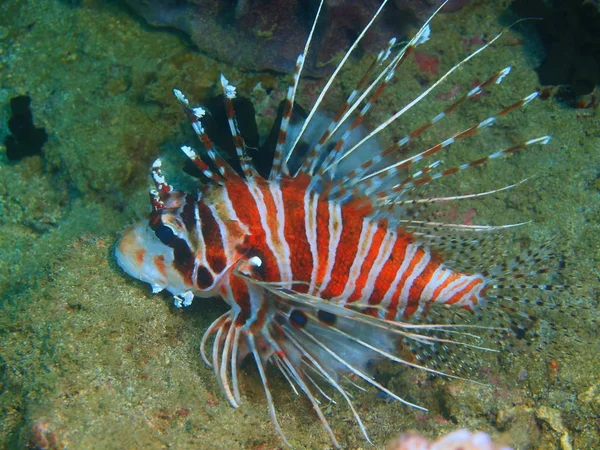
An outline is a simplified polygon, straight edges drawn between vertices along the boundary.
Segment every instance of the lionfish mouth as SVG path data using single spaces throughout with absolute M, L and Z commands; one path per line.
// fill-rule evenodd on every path
M 343 398 L 366 440 L 370 442 L 365 426 L 354 405 L 349 389 L 371 387 L 412 408 L 427 410 L 391 391 L 372 375 L 373 363 L 387 360 L 434 375 L 463 379 L 451 363 L 462 353 L 498 350 L 483 344 L 479 335 L 513 333 L 522 336 L 538 319 L 527 311 L 531 303 L 524 291 L 544 292 L 566 287 L 539 283 L 535 277 L 551 272 L 552 252 L 545 247 L 507 262 L 489 254 L 500 246 L 487 247 L 481 235 L 521 225 L 470 225 L 438 222 L 423 211 L 435 204 L 489 196 L 512 188 L 523 181 L 484 192 L 427 198 L 424 188 L 435 181 L 508 156 L 536 144 L 548 144 L 549 135 L 527 140 L 472 161 L 443 170 L 434 158 L 443 150 L 479 133 L 536 98 L 535 91 L 449 137 L 410 156 L 399 157 L 410 144 L 459 109 L 502 82 L 511 70 L 509 66 L 491 75 L 423 124 L 385 148 L 373 144 L 374 138 L 427 97 L 454 72 L 504 36 L 505 29 L 447 71 L 422 92 L 368 133 L 358 131 L 365 117 L 409 55 L 430 38 L 430 23 L 447 1 L 440 6 L 408 42 L 400 46 L 393 38 L 377 57 L 331 120 L 324 121 L 319 112 L 322 101 L 351 55 L 388 2 L 383 2 L 339 63 L 304 118 L 292 118 L 303 64 L 323 6 L 321 1 L 303 52 L 299 56 L 268 157 L 268 169 L 256 163 L 265 153 L 248 154 L 248 143 L 238 129 L 236 89 L 221 75 L 228 142 L 235 155 L 234 162 L 226 160 L 213 141 L 217 141 L 205 109 L 192 106 L 180 90 L 174 92 L 205 149 L 200 157 L 189 145 L 181 148 L 207 183 L 194 195 L 174 190 L 161 173 L 159 160 L 153 165 L 152 216 L 152 238 L 125 236 L 117 250 L 118 263 L 130 274 L 174 295 L 176 306 L 187 306 L 197 296 L 216 291 L 232 308 L 214 321 L 200 342 L 202 359 L 212 368 L 223 393 L 234 408 L 241 404 L 239 365 L 246 356 L 256 363 L 273 423 L 285 445 L 291 446 L 278 422 L 274 397 L 268 383 L 266 363 L 275 365 L 296 393 L 302 392 L 310 402 L 335 448 L 341 447 L 321 407 L 321 399 Z M 149 250 L 146 241 L 152 241 L 152 257 L 160 260 L 152 270 L 135 263 L 134 256 Z M 470 271 L 454 269 L 446 253 L 468 266 L 478 252 L 487 261 L 485 266 L 472 263 Z M 487 325 L 464 321 L 488 316 Z M 535 281 L 528 284 L 522 280 L 534 277 Z

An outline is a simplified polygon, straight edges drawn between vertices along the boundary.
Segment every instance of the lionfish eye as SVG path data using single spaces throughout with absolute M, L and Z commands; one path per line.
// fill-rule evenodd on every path
M 172 243 L 176 236 L 175 235 L 171 227 L 164 225 L 160 225 L 155 231 L 156 237 L 164 244 L 168 246 Z

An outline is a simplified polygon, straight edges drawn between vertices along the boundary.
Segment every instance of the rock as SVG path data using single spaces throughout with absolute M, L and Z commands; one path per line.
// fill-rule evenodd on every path
M 582 402 L 587 403 L 595 403 L 600 405 L 600 382 L 591 386 L 585 391 L 583 393 L 579 394 L 577 398 Z
M 569 432 L 566 432 L 561 436 L 560 441 L 560 446 L 561 450 L 572 450 L 573 448 L 570 442 Z
M 233 63 L 242 69 L 257 70 L 271 69 L 280 72 L 292 72 L 298 56 L 302 51 L 319 4 L 318 0 L 257 0 L 250 2 L 246 0 L 229 1 L 203 0 L 124 0 L 130 7 L 152 25 L 177 29 L 186 34 L 201 51 L 223 61 Z M 305 73 L 312 76 L 326 76 L 337 66 L 332 61 L 338 52 L 346 50 L 367 24 L 381 4 L 381 0 L 366 0 L 343 2 L 336 0 L 326 0 L 305 65 Z M 378 51 L 385 47 L 391 36 L 402 40 L 410 26 L 415 26 L 423 20 L 441 4 L 441 0 L 431 2 L 413 1 L 401 1 L 397 6 L 390 0 L 382 12 L 382 16 L 360 43 L 361 50 Z M 466 0 L 451 0 L 454 10 L 464 4 Z
M 536 411 L 536 418 L 544 422 L 549 425 L 551 429 L 559 433 L 563 433 L 566 431 L 566 427 L 564 426 L 560 412 L 556 409 L 550 407 L 544 406 L 540 406 Z

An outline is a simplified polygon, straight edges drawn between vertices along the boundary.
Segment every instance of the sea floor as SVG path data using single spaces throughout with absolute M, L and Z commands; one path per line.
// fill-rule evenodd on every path
M 197 53 L 180 34 L 148 27 L 115 1 L 4 0 L 0 5 L 0 136 L 8 135 L 9 99 L 27 93 L 32 99 L 33 120 L 50 135 L 41 155 L 9 162 L 3 144 L 0 151 L 0 448 L 101 449 L 269 449 L 282 447 L 268 416 L 259 378 L 252 363 L 243 366 L 243 404 L 236 411 L 222 397 L 213 373 L 201 360 L 197 347 L 207 326 L 226 309 L 220 300 L 196 301 L 187 309 L 175 309 L 168 295 L 152 295 L 148 285 L 133 280 L 119 269 L 112 253 L 123 228 L 148 213 L 149 164 L 160 154 L 173 183 L 190 181 L 177 173 L 184 160 L 178 149 L 189 137 L 185 120 L 171 93 L 173 86 L 185 91 L 194 103 L 215 94 L 221 72 L 256 104 L 261 131 L 267 130 L 289 78 L 271 73 L 246 73 Z M 462 204 L 449 213 L 458 223 L 497 224 L 532 221 L 506 242 L 506 251 L 539 246 L 551 238 L 566 262 L 565 278 L 574 287 L 556 293 L 552 302 L 565 304 L 568 314 L 552 306 L 540 307 L 542 317 L 557 327 L 542 327 L 542 344 L 504 353 L 482 354 L 478 378 L 485 385 L 430 377 L 394 366 L 383 367 L 379 374 L 394 391 L 429 409 L 427 413 L 390 401 L 372 390 L 356 394 L 354 401 L 377 449 L 408 429 L 433 437 L 460 428 L 482 430 L 517 449 L 600 449 L 600 348 L 597 323 L 600 264 L 600 117 L 598 108 L 574 110 L 551 98 L 535 101 L 441 158 L 447 168 L 549 133 L 551 143 L 441 181 L 437 190 L 452 195 L 486 191 L 533 177 L 509 192 Z M 396 138 L 442 110 L 454 98 L 509 64 L 514 70 L 502 84 L 448 121 L 460 130 L 533 91 L 539 85 L 533 68 L 540 62 L 541 50 L 530 30 L 510 31 L 499 42 L 460 69 L 387 134 Z M 367 122 L 373 126 L 432 83 L 444 71 L 506 25 L 507 1 L 474 1 L 459 12 L 438 16 L 432 23 L 432 40 L 418 49 L 435 64 L 422 66 L 407 61 Z M 330 442 L 307 401 L 293 394 L 285 380 L 271 373 L 281 426 L 295 448 L 329 448 Z M 323 407 L 344 449 L 368 448 L 343 401 Z M 361 75 L 373 55 L 364 55 L 342 72 L 328 103 L 334 105 Z M 316 96 L 324 80 L 307 80 L 299 101 L 308 105 Z M 434 142 L 447 138 L 443 126 L 430 134 Z

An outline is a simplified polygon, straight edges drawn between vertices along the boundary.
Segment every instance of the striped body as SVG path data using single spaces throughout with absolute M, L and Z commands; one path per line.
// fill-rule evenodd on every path
M 297 291 L 328 299 L 342 305 L 353 302 L 381 307 L 370 312 L 388 320 L 408 318 L 418 311 L 422 312 L 428 302 L 439 302 L 471 309 L 479 304 L 485 283 L 484 276 L 462 274 L 445 267 L 440 258 L 414 239 L 406 230 L 389 227 L 387 221 L 370 218 L 371 208 L 352 203 L 341 204 L 327 199 L 310 189 L 306 178 L 287 178 L 278 183 L 262 180 L 230 182 L 224 187 L 212 187 L 204 192 L 200 201 L 194 196 L 188 196 L 180 214 L 188 232 L 190 251 L 185 253 L 190 260 L 177 262 L 183 278 L 194 282 L 193 289 L 202 292 L 212 287 L 215 279 L 223 280 L 218 292 L 231 304 L 236 303 L 243 309 L 249 306 L 247 287 L 244 283 L 236 283 L 232 269 L 241 257 L 259 256 L 263 263 L 258 274 L 261 281 L 287 283 Z

